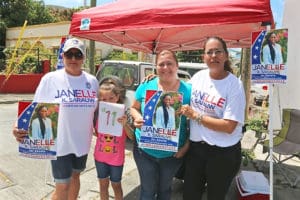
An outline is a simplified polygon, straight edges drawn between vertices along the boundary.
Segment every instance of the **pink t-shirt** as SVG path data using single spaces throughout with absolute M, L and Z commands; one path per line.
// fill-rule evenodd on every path
M 96 161 L 105 163 L 110 165 L 117 166 L 121 166 L 124 164 L 125 158 L 125 148 L 126 134 L 124 129 L 121 137 L 100 133 L 96 129 L 98 135 L 94 151 L 94 157 Z

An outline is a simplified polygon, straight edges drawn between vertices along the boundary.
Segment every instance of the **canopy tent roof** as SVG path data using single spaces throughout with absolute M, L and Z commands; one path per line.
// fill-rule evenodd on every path
M 218 36 L 223 38 L 227 43 L 228 47 L 250 47 L 251 43 L 251 32 L 258 31 L 265 29 L 265 24 L 274 24 L 272 13 L 270 6 L 270 0 L 212 0 L 208 1 L 198 0 L 162 0 L 158 1 L 140 0 L 118 0 L 117 2 L 84 10 L 73 14 L 70 30 L 70 35 L 128 48 L 133 50 L 154 53 L 163 49 L 169 49 L 174 51 L 191 50 L 201 49 L 206 38 L 210 36 Z

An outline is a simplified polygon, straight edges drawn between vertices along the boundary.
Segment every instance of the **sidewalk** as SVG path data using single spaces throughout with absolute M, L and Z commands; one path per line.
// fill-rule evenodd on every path
M 138 195 L 139 183 L 139 179 L 138 174 L 132 153 L 132 144 L 128 139 L 126 146 L 126 152 L 125 165 L 123 173 L 122 183 L 125 200 L 136 200 Z M 99 199 L 99 188 L 93 157 L 93 150 L 95 139 L 93 139 L 92 148 L 90 152 L 87 164 L 87 168 L 81 176 L 81 181 L 80 200 L 93 200 Z M 33 189 L 37 192 L 30 197 L 24 197 L 24 195 L 15 192 L 17 188 L 22 190 L 26 188 L 25 186 L 17 184 L 5 189 L 7 190 L 11 190 L 7 199 L 20 199 L 24 200 L 28 199 L 41 200 L 39 199 L 49 200 L 54 187 L 51 175 L 50 165 L 48 165 L 48 170 L 47 175 L 45 178 L 45 182 L 41 181 L 35 185 Z M 274 200 L 295 200 L 299 198 L 300 194 L 300 181 L 295 188 L 291 188 L 276 166 L 274 165 L 274 176 L 273 181 L 274 185 L 273 190 L 273 194 Z M 262 145 L 257 145 L 254 152 L 255 154 L 255 160 L 246 166 L 241 165 L 241 170 L 260 171 L 269 179 L 269 163 L 264 161 L 267 155 L 262 153 Z M 33 94 L 0 94 L 0 104 L 12 104 L 21 101 L 31 101 L 33 97 Z M 182 194 L 183 184 L 181 180 L 174 179 L 173 187 L 172 200 L 182 200 Z M 254 132 L 251 131 L 247 131 L 244 136 L 242 142 L 242 149 L 250 149 L 256 140 Z M 300 174 L 300 159 L 293 159 L 287 162 L 288 167 L 294 170 L 298 174 Z M 230 188 L 228 196 L 225 200 L 238 200 L 238 194 L 234 181 Z M 112 189 L 110 187 L 110 194 L 113 195 Z M 41 196 L 44 198 L 36 198 L 36 196 Z M 112 195 L 109 199 L 115 199 Z M 5 163 L 5 159 L 0 161 Z M 205 196 L 202 200 L 206 200 Z M 12 166 L 17 165 L 12 163 Z M 43 189 L 39 190 L 42 186 Z M 39 184 L 43 184 L 43 186 L 39 185 Z
M 0 93 L 0 104 L 10 104 L 15 103 L 19 101 L 32 101 L 34 94 L 4 94 Z

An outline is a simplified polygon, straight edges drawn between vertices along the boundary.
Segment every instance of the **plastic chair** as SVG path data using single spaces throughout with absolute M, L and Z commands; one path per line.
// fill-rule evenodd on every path
M 293 158 L 296 157 L 300 159 L 300 110 L 296 109 L 283 109 L 282 116 L 282 127 L 277 135 L 273 139 L 273 152 L 279 155 L 277 157 L 273 155 L 274 164 L 276 164 L 284 177 L 289 183 L 291 187 L 295 187 L 300 179 L 300 173 L 299 175 L 285 165 L 283 165 L 284 162 Z M 263 143 L 264 151 L 269 151 L 269 140 L 265 140 Z M 283 160 L 281 157 L 282 155 L 287 155 Z M 287 173 L 289 171 L 294 175 L 292 176 Z M 270 155 L 268 155 L 267 160 Z

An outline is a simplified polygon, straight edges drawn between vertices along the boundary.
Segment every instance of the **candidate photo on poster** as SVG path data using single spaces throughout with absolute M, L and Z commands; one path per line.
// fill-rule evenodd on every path
M 29 135 L 32 139 L 38 139 L 51 140 L 56 138 L 57 122 L 58 112 L 56 112 L 57 109 L 52 105 L 42 104 L 38 104 L 35 109 L 32 116 L 32 120 L 30 124 Z
M 160 101 L 161 105 L 157 107 L 155 118 L 156 118 L 155 122 L 156 128 L 173 129 L 177 128 L 176 127 L 175 122 L 175 110 L 172 105 L 171 103 L 173 102 L 171 94 L 167 93 L 161 96 Z
M 280 29 L 278 30 L 270 30 L 265 36 L 265 38 L 262 44 L 262 50 L 261 57 L 262 63 L 267 64 L 273 64 L 277 65 L 286 63 L 287 55 L 287 37 L 288 39 L 287 30 L 285 29 Z
M 251 83 L 272 83 L 285 84 L 287 80 L 287 73 L 288 67 L 287 63 L 288 47 L 288 29 L 275 29 L 267 31 L 263 30 L 264 31 L 254 32 L 252 34 L 251 57 Z

